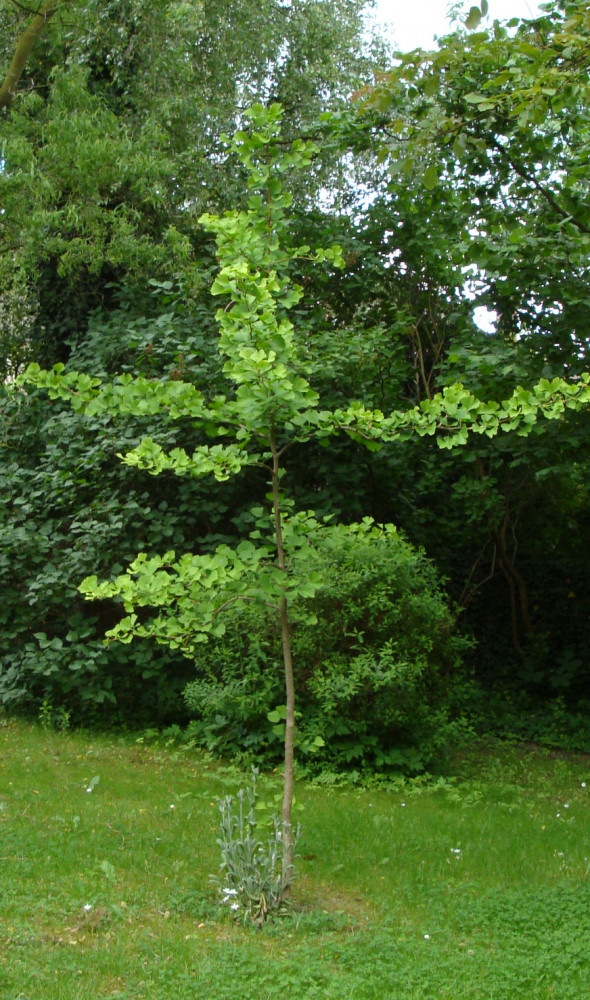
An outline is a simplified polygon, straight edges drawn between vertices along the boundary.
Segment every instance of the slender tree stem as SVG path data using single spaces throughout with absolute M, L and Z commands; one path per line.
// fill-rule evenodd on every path
M 292 813 L 294 767 L 295 696 L 290 627 L 287 600 L 284 591 L 279 606 L 285 679 L 286 709 L 284 751 L 284 770 L 282 820 L 282 835 L 285 852 L 284 856 L 286 866 L 290 866 L 293 861 Z M 273 426 L 271 424 L 270 435 L 270 445 L 272 457 L 272 489 L 274 524 L 278 566 L 282 572 L 286 574 L 286 561 L 283 541 L 279 483 L 280 453 L 277 447 Z M 290 891 L 286 888 L 285 895 Z

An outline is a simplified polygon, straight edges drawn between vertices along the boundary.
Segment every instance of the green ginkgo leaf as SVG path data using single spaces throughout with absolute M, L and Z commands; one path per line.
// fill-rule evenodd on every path
M 431 164 L 426 170 L 423 177 L 423 181 L 425 186 L 428 190 L 432 190 L 437 185 L 438 181 L 438 170 L 435 164 Z
M 482 15 L 482 11 L 476 6 L 472 6 L 465 20 L 465 25 L 468 30 L 475 30 L 479 26 L 481 19 Z

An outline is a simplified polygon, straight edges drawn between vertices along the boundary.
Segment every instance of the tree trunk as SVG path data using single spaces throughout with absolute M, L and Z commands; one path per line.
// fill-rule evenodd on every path
M 519 608 L 524 630 L 527 635 L 531 635 L 534 631 L 529 605 L 526 584 L 516 565 L 515 554 L 509 555 L 506 539 L 510 516 L 510 510 L 507 510 L 501 530 L 494 532 L 494 539 L 498 547 L 500 566 L 509 586 L 511 607 L 512 632 L 513 644 L 517 653 L 524 661 L 525 655 L 519 638 L 518 615 L 517 607 Z
M 0 88 L 0 109 L 8 107 L 11 103 L 15 95 L 17 86 L 34 45 L 43 32 L 49 20 L 56 12 L 58 5 L 58 0 L 50 0 L 34 17 L 19 39 L 15 51 L 9 70 Z
M 284 771 L 282 817 L 282 835 L 284 847 L 284 863 L 288 868 L 293 861 L 292 810 L 294 770 L 295 695 L 293 667 L 291 649 L 291 639 L 287 600 L 283 592 L 279 607 L 285 679 L 286 709 L 284 746 Z M 270 444 L 273 462 L 272 471 L 272 488 L 274 523 L 278 565 L 281 571 L 286 574 L 286 562 L 283 542 L 280 504 L 279 471 L 280 456 L 274 436 L 274 429 L 271 428 Z M 285 895 L 290 893 L 287 887 Z
M 519 610 L 525 634 L 530 636 L 535 631 L 530 611 L 527 588 L 526 583 L 516 565 L 516 555 L 517 549 L 515 532 L 518 519 L 525 502 L 523 501 L 515 508 L 511 510 L 509 492 L 505 495 L 505 512 L 501 528 L 492 528 L 490 536 L 494 543 L 494 567 L 497 552 L 500 569 L 506 579 L 509 589 L 511 615 L 512 639 L 515 650 L 522 660 L 526 658 L 520 639 L 518 614 Z M 476 455 L 476 462 L 479 478 L 483 482 L 485 472 L 482 458 Z M 513 552 L 509 553 L 507 540 L 508 530 L 512 525 L 514 539 Z M 512 523 L 513 514 L 517 519 Z

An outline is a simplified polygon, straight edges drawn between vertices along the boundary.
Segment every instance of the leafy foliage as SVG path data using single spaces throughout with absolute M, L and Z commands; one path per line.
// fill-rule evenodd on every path
M 354 522 L 370 514 L 380 523 L 396 522 L 437 561 L 480 644 L 474 664 L 486 691 L 479 706 L 523 704 L 523 725 L 503 711 L 502 728 L 534 734 L 533 714 L 548 736 L 580 740 L 575 706 L 586 693 L 589 597 L 581 552 L 588 543 L 588 434 L 585 395 L 587 285 L 588 12 L 579 0 L 552 2 L 534 21 L 487 26 L 485 1 L 434 52 L 405 53 L 366 87 L 369 61 L 359 42 L 359 4 L 306 0 L 290 4 L 236 2 L 210 11 L 196 5 L 142 0 L 98 4 L 75 0 L 56 7 L 29 56 L 17 93 L 2 113 L 2 371 L 11 379 L 32 359 L 67 368 L 38 380 L 50 394 L 4 390 L 2 403 L 4 580 L 7 598 L 2 697 L 36 709 L 45 696 L 77 717 L 106 712 L 182 712 L 178 697 L 189 664 L 165 648 L 101 646 L 100 636 L 118 617 L 114 590 L 91 609 L 75 592 L 74 581 L 97 572 L 110 586 L 139 549 L 150 570 L 171 551 L 199 559 L 257 529 L 267 546 L 269 522 L 255 524 L 249 509 L 265 503 L 265 472 L 256 463 L 265 450 L 246 437 L 233 451 L 224 447 L 239 418 L 257 416 L 247 403 L 249 387 L 263 383 L 278 334 L 280 361 L 315 393 L 285 431 L 290 479 L 281 481 L 297 509 Z M 242 359 L 242 395 L 216 351 L 217 327 L 208 292 L 215 272 L 212 234 L 246 246 L 243 221 L 255 222 L 247 176 L 254 160 L 264 189 L 264 141 L 246 164 L 222 133 L 244 125 L 243 107 L 254 95 L 285 104 L 279 150 L 306 157 L 306 169 L 288 180 L 295 198 L 280 234 L 279 285 L 259 297 L 257 319 L 277 319 L 251 382 L 252 356 Z M 0 60 L 6 68 L 31 13 L 10 2 L 0 5 Z M 353 203 L 358 173 L 371 180 L 370 198 L 343 217 L 310 205 L 337 177 L 341 204 Z M 284 253 L 315 245 L 321 229 L 325 247 L 342 246 L 341 270 L 310 252 Z M 239 274 L 226 272 L 216 290 L 232 299 L 239 327 Z M 176 556 L 159 564 L 158 574 L 174 588 Z M 192 475 L 207 468 L 225 478 L 206 487 Z M 235 407 L 232 420 L 222 421 L 217 395 Z M 485 309 L 489 333 L 474 324 L 475 308 Z M 114 464 L 117 452 L 135 454 L 127 469 Z M 142 605 L 137 624 L 147 630 L 151 614 Z M 320 137 L 321 153 L 306 146 L 310 136 Z M 126 428 L 111 423 L 110 410 L 125 418 Z M 210 222 L 194 225 L 203 210 Z M 358 88 L 352 109 L 346 95 Z
M 52 12 L 28 57 L 25 71 L 10 106 L 3 109 L 0 184 L 3 208 L 0 266 L 4 286 L 25 284 L 34 291 L 34 332 L 27 357 L 48 365 L 68 359 L 64 341 L 81 334 L 92 309 L 113 306 L 112 285 L 142 286 L 144 274 L 161 281 L 192 270 L 200 240 L 195 235 L 195 221 L 202 212 L 242 203 L 245 188 L 243 171 L 234 171 L 222 134 L 238 128 L 244 107 L 256 100 L 284 102 L 291 135 L 308 128 L 327 107 L 342 105 L 361 77 L 367 80 L 383 46 L 363 42 L 362 0 L 295 0 L 287 6 L 277 0 L 225 0 L 213 8 L 193 0 L 109 0 L 105 3 L 76 0 L 50 5 Z M 32 16 L 30 10 L 5 2 L 0 9 L 0 75 L 7 68 Z M 336 173 L 344 180 L 337 155 L 308 173 L 303 188 L 311 194 Z
M 292 650 L 298 668 L 296 676 L 297 729 L 296 750 L 299 762 L 309 771 L 421 771 L 443 751 L 451 730 L 450 718 L 459 711 L 465 685 L 460 664 L 469 644 L 458 634 L 454 615 L 443 595 L 433 567 L 392 529 L 379 531 L 367 524 L 325 528 L 317 558 L 310 564 L 323 582 L 313 599 L 299 599 L 292 607 Z M 280 674 L 281 636 L 271 615 L 262 607 L 234 607 L 223 635 L 202 646 L 196 655 L 197 679 L 189 684 L 184 695 L 193 718 L 189 732 L 198 745 L 226 757 L 248 757 L 272 763 L 280 756 L 284 709 Z
M 167 544 L 189 545 L 194 533 L 206 534 L 223 512 L 210 489 L 205 496 L 195 483 L 180 484 L 171 496 L 168 483 L 128 471 L 121 477 L 115 453 L 129 446 L 147 426 L 140 421 L 116 425 L 104 416 L 92 420 L 73 413 L 70 406 L 56 401 L 50 409 L 39 394 L 5 391 L 0 401 L 3 423 L 7 430 L 0 469 L 0 492 L 2 497 L 0 578 L 5 597 L 0 611 L 3 667 L 0 677 L 0 699 L 7 706 L 35 711 L 44 699 L 71 712 L 77 722 L 119 721 L 129 724 L 170 721 L 182 713 L 181 691 L 191 673 L 184 658 L 138 643 L 131 661 L 119 647 L 105 648 L 103 630 L 116 619 L 117 609 L 107 601 L 93 608 L 80 599 L 76 582 L 101 565 L 106 573 L 131 558 L 140 542 L 156 550 Z M 152 433 L 169 436 L 164 422 L 151 422 Z
M 471 8 L 464 27 L 439 41 L 437 50 L 401 54 L 398 62 L 357 94 L 355 129 L 342 116 L 333 125 L 358 150 L 369 134 L 376 139 L 387 174 L 371 216 L 381 222 L 389 247 L 388 284 L 398 283 L 413 304 L 408 323 L 415 391 L 427 397 L 458 380 L 486 399 L 509 395 L 517 386 L 559 376 L 576 379 L 587 366 L 587 338 L 583 332 L 588 302 L 588 81 L 585 69 L 590 49 L 588 10 L 584 3 L 545 4 L 538 18 L 507 24 L 486 21 L 485 5 Z M 411 459 L 411 483 L 400 464 L 387 459 L 379 495 L 379 516 L 402 524 L 411 539 L 420 541 L 452 580 L 453 594 L 464 604 L 480 645 L 479 670 L 486 686 L 499 681 L 511 691 L 523 686 L 540 702 L 553 697 L 552 677 L 564 676 L 558 663 L 579 661 L 566 699 L 572 712 L 589 679 L 578 650 L 588 642 L 588 592 L 573 569 L 572 550 L 586 545 L 588 518 L 588 415 L 584 412 L 559 424 L 538 422 L 525 443 L 511 436 L 471 442 L 448 461 L 422 445 L 421 460 Z M 396 495 L 396 514 L 387 503 L 386 489 Z M 475 327 L 473 314 L 487 329 Z

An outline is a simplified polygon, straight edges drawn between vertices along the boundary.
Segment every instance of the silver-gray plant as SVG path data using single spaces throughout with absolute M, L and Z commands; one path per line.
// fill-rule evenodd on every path
M 236 797 L 227 796 L 218 802 L 221 816 L 217 842 L 221 849 L 221 876 L 212 876 L 211 880 L 217 885 L 222 904 L 229 907 L 233 916 L 261 925 L 271 913 L 279 914 L 285 911 L 291 884 L 295 875 L 293 864 L 288 862 L 281 823 L 277 816 L 273 821 L 273 829 L 265 842 L 258 837 L 256 811 L 258 769 L 252 768 L 251 786 L 239 790 Z M 300 834 L 298 828 L 292 839 L 294 844 Z

